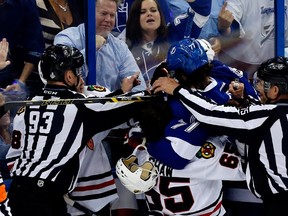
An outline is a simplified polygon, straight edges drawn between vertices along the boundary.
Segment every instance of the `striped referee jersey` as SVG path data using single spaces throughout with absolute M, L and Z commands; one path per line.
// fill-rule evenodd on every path
M 127 101 L 119 103 L 94 103 L 63 105 L 53 105 L 41 106 L 35 105 L 20 108 L 14 118 L 12 148 L 20 153 L 20 158 L 16 153 L 17 157 L 12 169 L 12 176 L 28 177 L 36 179 L 48 180 L 56 183 L 66 193 L 73 189 L 85 153 L 84 149 L 90 139 L 97 133 L 114 127 L 126 122 L 132 118 L 135 112 L 139 108 L 137 103 Z M 42 96 L 36 96 L 31 100 L 47 100 L 52 99 L 83 98 L 83 95 L 70 90 L 62 86 L 46 86 Z
M 179 86 L 174 91 L 174 96 L 180 99 L 187 109 L 194 115 L 197 120 L 210 126 L 220 132 L 235 138 L 247 144 L 248 163 L 246 173 L 246 179 L 249 189 L 258 197 L 263 199 L 272 197 L 271 196 L 288 190 L 288 113 L 288 101 L 278 101 L 278 104 L 255 105 L 239 109 L 231 106 L 219 106 L 205 100 L 199 93 L 187 90 Z

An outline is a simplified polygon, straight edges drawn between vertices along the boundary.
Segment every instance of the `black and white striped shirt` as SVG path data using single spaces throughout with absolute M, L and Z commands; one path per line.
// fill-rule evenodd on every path
M 174 91 L 174 95 L 179 98 L 191 113 L 200 121 L 214 128 L 243 142 L 248 144 L 248 165 L 246 173 L 248 187 L 257 197 L 264 198 L 270 198 L 273 194 L 277 194 L 288 190 L 288 106 L 288 101 L 282 101 L 277 104 L 255 105 L 246 108 L 238 109 L 235 107 L 220 106 L 208 102 L 195 92 L 191 92 L 178 86 Z
M 132 118 L 140 103 L 125 102 L 119 103 L 97 103 L 66 105 L 28 106 L 19 110 L 14 118 L 12 147 L 21 151 L 20 157 L 15 162 L 12 171 L 12 176 L 21 176 L 52 181 L 61 186 L 66 192 L 72 190 L 78 174 L 79 168 L 83 160 L 84 148 L 93 135 L 99 132 L 112 128 L 121 124 Z M 55 100 L 59 99 L 84 97 L 83 95 L 69 90 L 62 86 L 49 86 L 45 88 L 42 96 L 35 96 L 32 100 L 47 100 L 51 99 Z

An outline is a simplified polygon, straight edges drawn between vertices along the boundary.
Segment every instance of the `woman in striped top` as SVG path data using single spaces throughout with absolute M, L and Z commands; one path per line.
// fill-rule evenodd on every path
M 79 24 L 84 22 L 84 1 L 74 0 L 36 0 L 37 5 L 39 13 L 39 17 L 42 28 L 42 32 L 45 44 L 45 48 L 53 44 L 54 39 L 55 35 L 64 29 L 74 26 L 78 26 Z M 36 67 L 32 72 L 27 82 L 30 87 L 29 92 L 30 97 L 34 96 L 41 91 L 44 86 L 39 76 L 38 70 Z
M 54 39 L 55 35 L 64 29 L 70 27 L 74 26 L 78 26 L 79 24 L 84 22 L 84 1 L 70 0 L 36 0 L 37 6 L 39 10 L 40 21 L 42 26 L 42 30 L 45 42 L 45 48 L 53 44 Z

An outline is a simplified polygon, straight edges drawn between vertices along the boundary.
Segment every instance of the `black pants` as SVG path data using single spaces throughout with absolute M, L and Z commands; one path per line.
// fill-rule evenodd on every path
M 67 211 L 66 205 L 65 201 L 63 197 L 63 192 L 61 192 L 61 188 L 57 187 L 54 183 L 47 181 L 40 180 L 32 178 L 18 177 L 13 179 L 8 195 L 9 203 L 11 210 L 13 216 L 21 216 L 25 215 L 34 216 L 68 216 Z
M 284 192 L 281 192 L 265 198 L 263 200 L 264 208 L 265 212 L 264 216 L 274 216 L 283 215 L 287 215 L 288 196 L 288 191 Z

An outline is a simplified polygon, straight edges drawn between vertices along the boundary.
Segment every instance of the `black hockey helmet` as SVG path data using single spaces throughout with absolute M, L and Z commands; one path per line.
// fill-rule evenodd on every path
M 80 76 L 81 72 L 80 68 L 84 63 L 84 58 L 81 52 L 76 48 L 64 45 L 58 44 L 56 45 L 52 45 L 45 49 L 44 53 L 43 54 L 39 63 L 39 73 L 42 73 L 42 75 L 45 80 L 56 81 L 64 81 L 64 73 L 68 70 L 72 70 L 76 76 Z
M 288 93 L 288 58 L 286 57 L 282 57 L 278 56 L 267 60 L 262 63 L 259 67 L 257 71 L 257 77 L 262 80 L 264 81 L 264 91 L 268 91 L 271 85 L 275 85 L 279 87 L 280 91 L 280 93 Z

